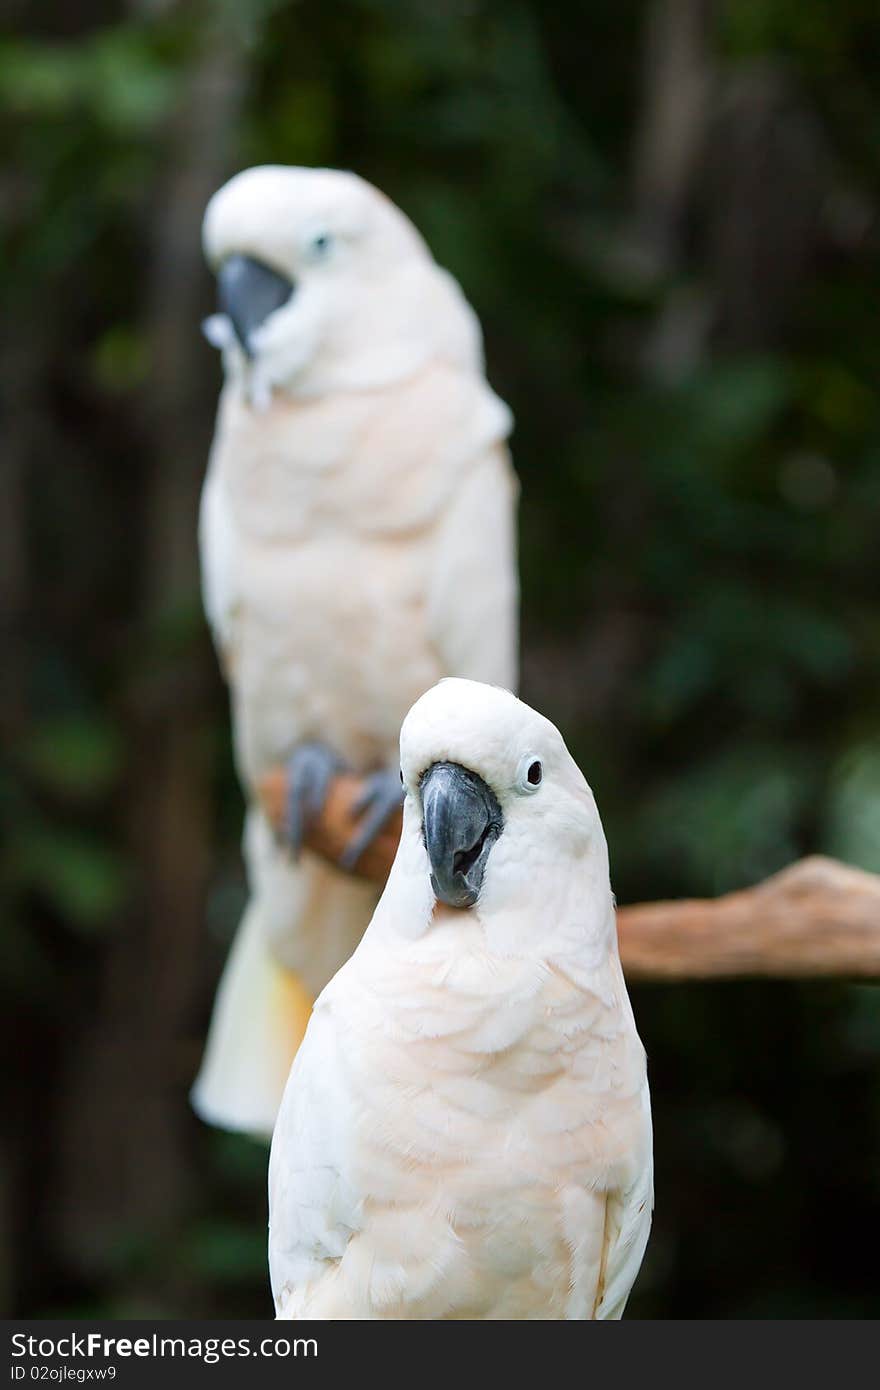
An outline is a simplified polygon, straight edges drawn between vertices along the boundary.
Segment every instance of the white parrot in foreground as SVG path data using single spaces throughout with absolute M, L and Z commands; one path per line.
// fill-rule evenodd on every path
M 606 843 L 593 795 L 554 726 L 508 692 L 464 680 L 445 680 L 421 697 L 405 719 L 399 744 L 406 795 L 401 843 L 385 890 L 360 946 L 319 997 L 293 1066 L 273 1136 L 269 1175 L 269 1262 L 277 1317 L 292 1319 L 608 1319 L 620 1317 L 646 1248 L 653 1204 L 651 1119 L 645 1055 L 637 1033 L 620 965 Z
M 225 380 L 202 501 L 200 528 L 204 600 L 231 692 L 237 765 L 248 803 L 245 848 L 251 896 L 221 982 L 193 1104 L 204 1120 L 268 1136 L 312 999 L 351 953 L 371 917 L 378 891 L 302 850 L 303 836 L 339 767 L 370 776 L 359 835 L 346 857 L 349 868 L 401 798 L 397 764 L 398 727 L 413 700 L 445 673 L 512 685 L 516 678 L 517 586 L 515 552 L 516 484 L 504 442 L 511 426 L 510 412 L 485 384 L 479 323 L 454 280 L 438 267 L 409 219 L 373 187 L 349 172 L 261 166 L 237 175 L 214 196 L 206 211 L 203 234 L 206 257 L 217 272 L 221 311 L 206 323 L 206 334 L 223 352 Z M 291 788 L 286 844 L 277 843 L 256 801 L 256 782 L 271 766 L 287 761 Z

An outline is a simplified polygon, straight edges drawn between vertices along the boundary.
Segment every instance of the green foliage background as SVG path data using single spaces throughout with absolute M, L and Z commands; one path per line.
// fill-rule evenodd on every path
M 880 392 L 876 366 L 880 276 L 880 23 L 868 0 L 655 0 L 451 0 L 143 1 L 17 4 L 0 47 L 0 108 L 3 124 L 5 518 L 0 523 L 0 600 L 7 634 L 1 707 L 6 752 L 1 773 L 4 1031 L 15 1064 L 4 1072 L 2 1171 L 5 1312 L 35 1315 L 266 1315 L 264 1151 L 199 1126 L 186 1107 L 214 984 L 244 896 L 237 844 L 242 810 L 229 755 L 227 706 L 199 611 L 194 507 L 210 438 L 219 368 L 197 331 L 212 290 L 197 253 L 204 198 L 228 174 L 255 161 L 352 166 L 402 205 L 461 283 L 484 323 L 490 381 L 515 410 L 514 456 L 522 482 L 523 693 L 561 725 L 603 808 L 619 900 L 721 893 L 820 850 L 880 873 Z M 870 986 L 735 983 L 635 989 L 634 1004 L 650 1058 L 658 1166 L 656 1230 L 629 1312 L 641 1317 L 868 1316 L 880 1304 L 880 998 Z M 672 153 L 654 140 L 674 91 L 703 94 Z M 683 174 L 674 161 L 690 137 L 695 151 Z

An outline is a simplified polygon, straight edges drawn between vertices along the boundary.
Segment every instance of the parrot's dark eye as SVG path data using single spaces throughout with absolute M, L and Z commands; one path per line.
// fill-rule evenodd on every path
M 528 753 L 521 758 L 518 768 L 516 779 L 517 790 L 521 793 L 530 794 L 535 792 L 542 783 L 543 775 L 543 766 L 541 760 L 535 758 L 534 753 Z
M 401 768 L 399 773 L 400 781 L 400 782 L 403 787 L 404 784 L 404 778 L 403 773 Z
M 320 232 L 313 237 L 310 243 L 309 248 L 311 254 L 314 258 L 319 259 L 327 255 L 333 244 L 333 238 L 328 232 Z

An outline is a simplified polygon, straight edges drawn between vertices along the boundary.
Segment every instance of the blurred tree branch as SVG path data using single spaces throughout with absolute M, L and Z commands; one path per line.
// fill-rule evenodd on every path
M 819 855 L 801 860 L 758 885 L 713 899 L 661 902 L 619 907 L 618 912 L 621 954 L 627 974 L 633 979 L 697 979 L 747 977 L 817 977 L 880 978 L 880 877 Z
M 747 977 L 880 977 L 880 878 L 825 857 L 812 855 L 757 885 L 712 899 L 659 902 L 618 907 L 618 922 L 621 956 L 628 978 L 643 980 L 674 980 Z M 308 849 L 335 864 L 358 823 L 354 811 L 361 789 L 360 779 L 346 773 L 334 781 L 323 812 L 305 837 Z M 400 831 L 400 817 L 395 817 L 360 859 L 356 874 L 383 885 L 392 864 Z M 274 770 L 263 779 L 260 790 L 263 806 L 276 830 L 282 827 L 288 787 L 284 770 Z

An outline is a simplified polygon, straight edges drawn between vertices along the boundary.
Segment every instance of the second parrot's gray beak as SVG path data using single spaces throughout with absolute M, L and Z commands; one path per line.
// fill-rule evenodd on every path
M 431 884 L 437 899 L 452 907 L 465 908 L 472 906 L 478 899 L 490 850 L 503 829 L 503 817 L 498 799 L 482 778 L 457 763 L 437 762 L 427 770 L 421 780 L 424 838 L 431 869 Z
M 217 274 L 219 310 L 228 316 L 246 356 L 254 356 L 250 340 L 251 334 L 275 311 L 288 302 L 294 291 L 294 284 L 288 279 L 261 262 L 244 255 L 232 255 L 223 262 Z

